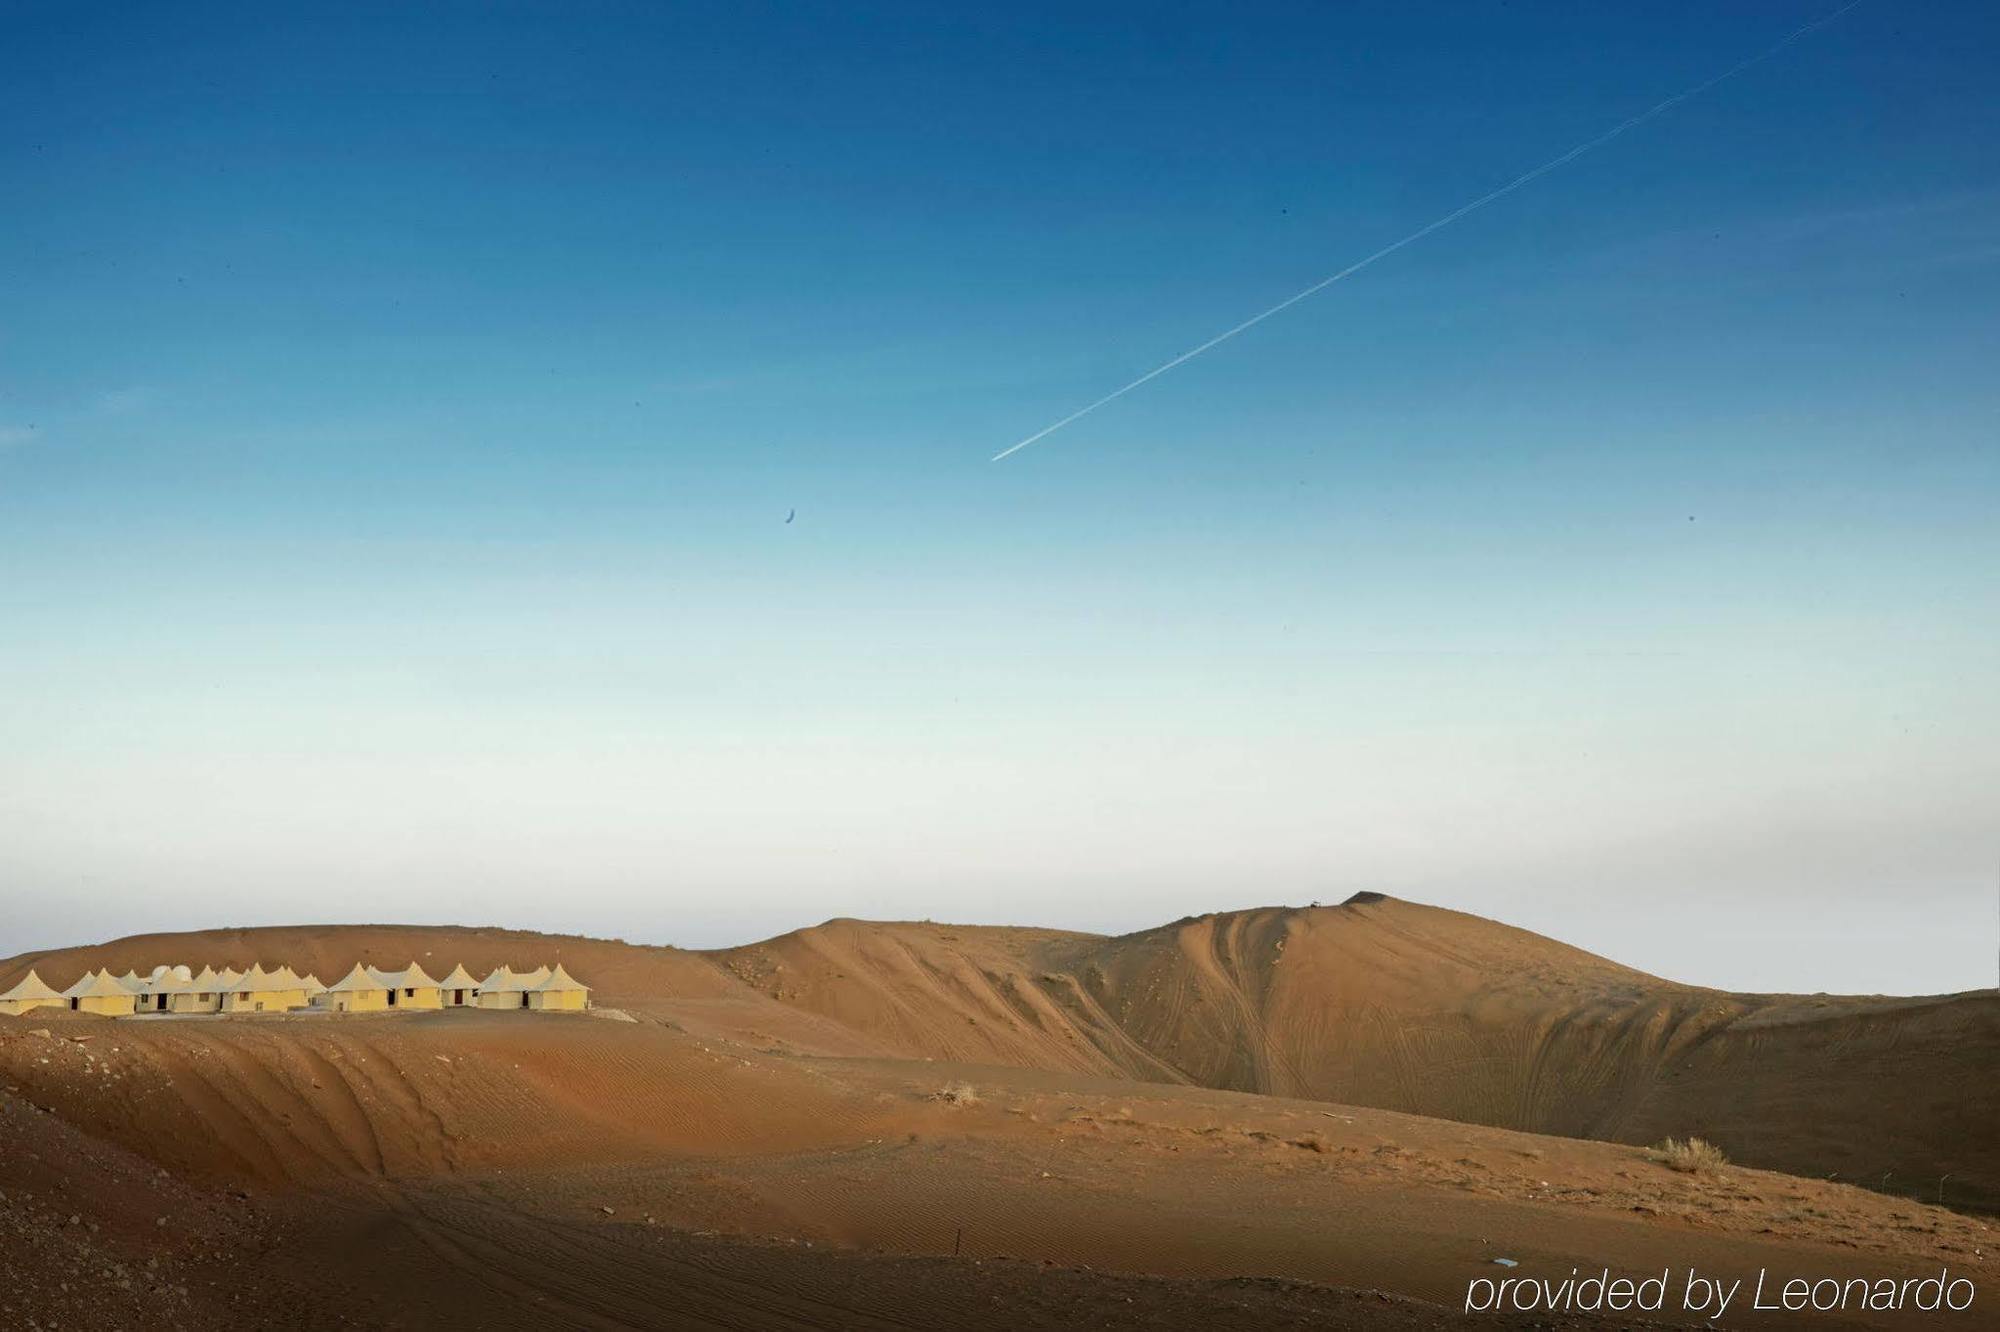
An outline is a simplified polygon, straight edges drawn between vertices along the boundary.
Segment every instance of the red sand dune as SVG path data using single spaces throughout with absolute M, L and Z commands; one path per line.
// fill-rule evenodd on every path
M 284 963 L 328 977 L 352 965 L 562 963 L 633 1020 L 504 1012 L 111 1021 L 59 1013 L 0 1019 L 0 1104 L 72 1164 L 0 1164 L 0 1209 L 24 1194 L 73 1196 L 134 1266 L 155 1203 L 102 1183 L 110 1166 L 237 1219 L 197 1228 L 255 1248 L 234 1300 L 205 1304 L 218 1253 L 174 1240 L 186 1308 L 256 1310 L 267 1325 L 314 1325 L 302 1310 L 339 1295 L 370 1304 L 362 1322 L 537 1308 L 560 1325 L 1063 1325 L 1062 1308 L 1097 1309 L 1107 1325 L 1432 1325 L 1463 1292 L 1500 1255 L 1559 1274 L 1575 1263 L 1920 1274 L 1940 1262 L 1995 1278 L 1988 1220 L 1824 1181 L 1828 1173 L 1928 1199 L 1944 1171 L 1953 1204 L 1992 1206 L 1996 1193 L 2000 999 L 1893 1000 L 1738 996 L 1672 985 L 1527 933 L 1468 916 L 1385 899 L 1204 917 L 1117 939 L 1045 931 L 839 921 L 741 949 L 702 953 L 487 929 L 321 926 L 145 937 L 0 962 L 0 987 L 32 967 L 59 984 L 88 967 Z M 1755 1169 L 1679 1175 L 1631 1146 L 1670 1134 L 1706 1136 Z
M 1945 1175 L 1951 1199 L 1992 1209 L 2000 1198 L 2000 997 L 1991 992 L 1918 999 L 1738 995 L 1672 984 L 1525 931 L 1455 912 L 1380 897 L 1337 907 L 1220 913 L 1114 939 L 1036 932 L 838 921 L 717 956 L 724 966 L 767 996 L 888 1042 L 898 1054 L 1082 1071 L 1372 1106 L 1544 1133 L 1641 1143 L 1693 1133 L 1719 1143 L 1736 1159 L 1787 1171 L 1923 1193 Z

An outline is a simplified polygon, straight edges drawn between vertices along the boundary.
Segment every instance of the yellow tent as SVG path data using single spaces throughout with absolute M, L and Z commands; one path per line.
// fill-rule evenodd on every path
M 192 992 L 193 986 L 189 968 L 185 966 L 157 967 L 148 981 L 139 1002 L 140 1012 L 162 1013 L 177 1011 L 176 1000 L 182 995 Z
M 281 979 L 264 971 L 260 963 L 254 965 L 234 983 L 223 988 L 222 1012 L 231 1014 L 272 1013 L 285 1011 L 288 1006 L 288 994 Z
M 169 995 L 167 1011 L 178 1013 L 213 1013 L 221 1011 L 222 991 L 227 982 L 210 966 L 204 966 L 200 973 L 192 977 L 187 987 Z
M 105 969 L 86 974 L 62 993 L 71 1010 L 110 1016 L 128 1016 L 135 1012 L 138 996 Z
M 475 1006 L 479 982 L 467 972 L 462 964 L 454 967 L 451 973 L 439 983 L 444 1006 L 450 1008 Z
M 479 986 L 477 1001 L 480 1008 L 519 1009 L 530 1007 L 527 991 L 547 978 L 549 973 L 545 966 L 530 973 L 517 973 L 503 965 L 490 974 Z
M 0 1014 L 21 1015 L 40 1007 L 62 1008 L 67 1006 L 63 994 L 46 985 L 32 969 L 25 978 L 4 994 L 0 994 Z
M 269 979 L 284 1009 L 288 1010 L 305 1007 L 309 1001 L 304 979 L 300 977 L 287 966 L 282 966 L 275 972 L 270 974 Z
M 390 990 L 376 981 L 366 968 L 357 963 L 350 973 L 313 998 L 315 1006 L 329 1011 L 346 1012 L 367 1012 L 388 1011 Z
M 476 1005 L 482 1008 L 492 1008 L 512 1006 L 519 1007 L 517 998 L 511 1005 L 503 1001 L 513 997 L 505 991 L 513 976 L 512 970 L 503 964 L 492 971 L 480 982 L 473 998 Z
M 442 1007 L 442 995 L 439 983 L 424 972 L 420 965 L 414 961 L 403 971 L 391 972 L 369 968 L 370 977 L 389 990 L 389 1006 L 400 1009 L 437 1009 Z
M 525 992 L 529 1007 L 534 1010 L 551 1011 L 581 1011 L 587 1008 L 589 988 L 569 976 L 559 962 L 545 979 Z

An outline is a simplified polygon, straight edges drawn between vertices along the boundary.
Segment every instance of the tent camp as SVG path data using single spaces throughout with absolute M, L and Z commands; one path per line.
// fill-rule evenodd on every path
M 21 1015 L 40 1007 L 62 1008 L 67 1006 L 63 994 L 47 986 L 32 969 L 22 980 L 4 994 L 0 994 L 0 1014 Z
M 559 962 L 546 978 L 524 992 L 528 1007 L 535 1010 L 558 1011 L 581 1011 L 588 1007 L 588 988 L 568 975 Z
M 112 1016 L 128 1016 L 134 1013 L 139 996 L 104 969 L 86 974 L 62 993 L 72 1011 Z
M 158 966 L 143 980 L 134 972 L 129 983 L 102 969 L 84 974 L 75 984 L 58 993 L 32 971 L 0 997 L 0 1014 L 19 1015 L 44 1006 L 117 1017 L 136 1014 L 280 1013 L 309 1006 L 321 1012 L 375 1012 L 479 1007 L 547 1011 L 581 1011 L 590 1007 L 590 990 L 559 965 L 522 973 L 502 965 L 480 982 L 462 965 L 455 965 L 442 983 L 435 980 L 415 961 L 400 971 L 384 971 L 359 963 L 331 987 L 282 965 L 268 973 L 259 963 L 242 973 L 205 966 L 195 975 L 184 965 Z
M 460 963 L 440 983 L 444 1006 L 450 1008 L 475 1007 L 479 983 Z
M 312 998 L 314 1006 L 323 1010 L 341 1012 L 367 1012 L 388 1011 L 391 991 L 376 980 L 364 966 L 358 963 L 348 974 Z

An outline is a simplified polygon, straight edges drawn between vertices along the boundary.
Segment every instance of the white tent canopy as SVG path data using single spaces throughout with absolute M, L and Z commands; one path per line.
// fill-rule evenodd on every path
M 479 988 L 480 982 L 470 975 L 461 963 L 455 967 L 440 984 L 441 989 L 451 990 Z
M 347 975 L 326 988 L 327 993 L 349 993 L 374 990 L 386 990 L 389 986 L 378 981 L 369 969 L 358 962 Z
M 100 969 L 94 973 L 87 972 L 58 997 L 69 998 L 114 997 L 131 998 L 134 992 L 106 969 Z
M 534 972 L 520 973 L 515 972 L 503 965 L 490 975 L 478 986 L 483 993 L 520 992 L 536 988 L 550 976 L 550 969 L 545 966 L 537 967 Z
M 24 978 L 4 994 L 0 994 L 0 1002 L 62 999 L 66 996 L 43 982 L 32 968 Z
M 588 992 L 590 987 L 584 985 L 570 977 L 559 962 L 553 970 L 540 982 L 528 988 L 538 992 L 573 991 Z

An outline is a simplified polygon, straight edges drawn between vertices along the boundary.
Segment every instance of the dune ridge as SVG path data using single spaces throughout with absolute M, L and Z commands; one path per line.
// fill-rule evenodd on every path
M 1697 1133 L 1749 1164 L 1920 1195 L 1927 1180 L 1955 1205 L 2000 1208 L 2000 1145 L 1986 1127 L 2000 1120 L 2000 995 L 1974 994 L 1917 999 L 1733 994 L 1674 984 L 1535 934 L 1466 914 L 1366 893 L 1341 906 L 1263 909 L 1198 916 L 1118 938 L 1024 928 L 836 920 L 743 947 L 705 952 L 481 927 L 309 926 L 138 936 L 92 947 L 20 955 L 0 964 L 0 987 L 32 968 L 60 977 L 100 964 L 116 971 L 170 961 L 240 965 L 279 959 L 312 970 L 338 959 L 462 962 L 473 970 L 548 956 L 595 987 L 595 1001 L 701 1034 L 804 1055 L 950 1061 L 1338 1102 L 1539 1133 L 1639 1144 Z
M 1945 1266 L 1993 1285 L 1995 1222 L 1973 1211 L 1993 1196 L 1994 997 L 1902 1001 L 1727 995 L 1664 982 L 1528 933 L 1456 913 L 1378 899 L 1201 916 L 1114 939 L 1056 931 L 840 920 L 746 947 L 705 953 L 481 928 L 357 926 L 157 935 L 9 960 L 0 973 L 267 961 L 317 968 L 328 956 L 492 966 L 555 958 L 596 989 L 590 1013 L 471 1010 L 113 1019 L 59 1010 L 0 1018 L 0 1127 L 0 1227 L 0 1314 L 71 1325 L 99 1279 L 132 1283 L 130 1306 L 288 1326 L 419 1326 L 530 1313 L 555 1326 L 1068 1327 L 1082 1307 L 1099 1326 L 1632 1326 L 1628 1318 L 1459 1315 L 1468 1279 L 1500 1270 L 1558 1279 L 1575 1267 L 1929 1277 Z M 1718 1141 L 1734 1162 L 1682 1173 L 1638 1145 L 1670 1134 Z M 1922 1325 L 1872 1313 L 1844 1326 Z M 1946 1210 L 1927 1172 L 1951 1173 Z

